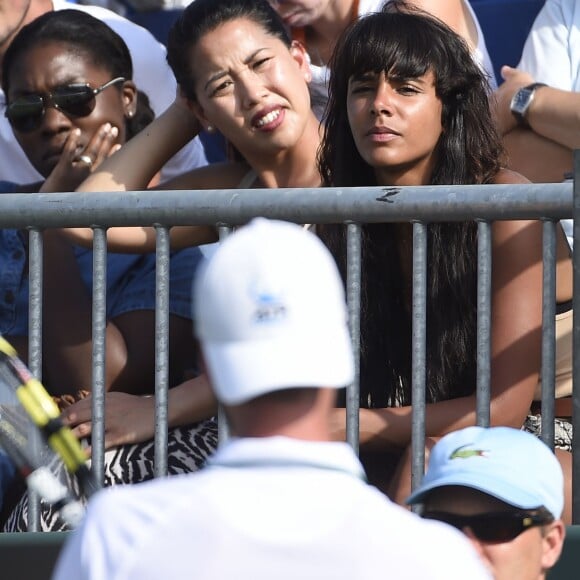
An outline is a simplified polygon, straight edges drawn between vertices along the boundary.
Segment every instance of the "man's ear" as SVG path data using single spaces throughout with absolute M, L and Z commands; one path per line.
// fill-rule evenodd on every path
M 312 79 L 312 73 L 310 67 L 310 59 L 304 46 L 300 41 L 294 40 L 291 44 L 290 48 L 290 52 L 295 61 L 298 63 L 300 69 L 303 73 L 306 81 L 309 84 Z
M 551 569 L 557 562 L 561 554 L 563 547 L 566 531 L 565 525 L 562 520 L 555 520 L 554 522 L 547 524 L 544 528 L 542 560 L 542 567 L 544 571 Z

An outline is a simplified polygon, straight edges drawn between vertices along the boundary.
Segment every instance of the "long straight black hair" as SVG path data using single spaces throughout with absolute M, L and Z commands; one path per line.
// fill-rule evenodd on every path
M 487 78 L 473 58 L 465 42 L 444 23 L 399 1 L 388 2 L 382 12 L 363 17 L 346 30 L 338 42 L 330 66 L 329 102 L 325 113 L 326 129 L 319 159 L 320 174 L 328 185 L 343 186 L 378 185 L 373 168 L 364 161 L 356 148 L 348 120 L 346 106 L 349 79 L 369 72 L 386 73 L 388 77 L 417 78 L 430 71 L 434 74 L 436 95 L 441 99 L 443 132 L 436 146 L 436 162 L 430 184 L 470 184 L 491 182 L 501 168 L 503 149 L 492 119 L 488 100 L 489 86 Z M 474 222 L 433 224 L 428 227 L 427 318 L 427 402 L 435 402 L 471 393 L 475 390 L 477 228 Z M 363 227 L 363 264 L 361 330 L 361 405 L 371 407 L 411 404 L 411 317 L 408 306 L 409 282 L 404 280 L 400 257 L 400 240 L 393 225 L 377 224 Z M 318 230 L 344 272 L 346 248 L 343 227 L 323 226 Z

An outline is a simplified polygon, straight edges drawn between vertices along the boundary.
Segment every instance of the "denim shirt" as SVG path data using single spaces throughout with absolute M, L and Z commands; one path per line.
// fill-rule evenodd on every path
M 0 334 L 7 336 L 28 336 L 28 301 L 29 291 L 27 249 L 27 234 L 21 230 L 9 229 L 0 229 Z M 156 294 L 155 287 L 155 254 L 125 254 L 107 253 L 107 318 L 111 319 L 124 313 L 136 310 L 154 310 Z M 169 313 L 191 320 L 191 291 L 194 274 L 203 257 L 199 248 L 193 247 L 170 253 Z M 73 246 L 81 278 L 90 293 L 92 286 L 92 266 L 93 254 L 92 250 L 77 246 Z M 0 193 L 14 192 L 14 184 L 0 181 Z M 51 272 L 44 272 L 48 277 Z

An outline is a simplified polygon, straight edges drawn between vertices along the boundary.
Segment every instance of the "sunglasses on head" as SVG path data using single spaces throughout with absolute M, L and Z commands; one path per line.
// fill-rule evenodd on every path
M 528 512 L 523 511 L 503 512 L 494 512 L 472 515 L 462 515 L 438 511 L 425 511 L 421 516 L 426 519 L 432 519 L 446 523 L 462 531 L 468 528 L 477 539 L 485 543 L 502 543 L 511 541 L 528 529 L 550 523 L 554 518 L 547 512 L 540 511 Z
M 70 117 L 85 117 L 91 114 L 95 106 L 95 97 L 107 88 L 126 80 L 122 77 L 117 77 L 97 88 L 93 88 L 86 84 L 71 84 L 55 88 L 51 93 L 23 95 L 13 100 L 6 108 L 5 115 L 13 128 L 17 131 L 24 133 L 34 131 L 40 127 L 47 108 L 51 106 Z

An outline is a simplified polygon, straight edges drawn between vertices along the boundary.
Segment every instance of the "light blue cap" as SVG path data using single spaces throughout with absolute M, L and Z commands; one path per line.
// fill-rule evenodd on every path
M 562 469 L 556 457 L 546 445 L 530 433 L 507 427 L 468 427 L 444 436 L 432 449 L 428 469 L 422 483 L 406 501 L 407 504 L 423 503 L 428 491 L 445 486 L 463 486 L 473 488 L 521 509 L 533 509 L 543 506 L 557 519 L 561 517 L 564 501 L 564 481 Z

